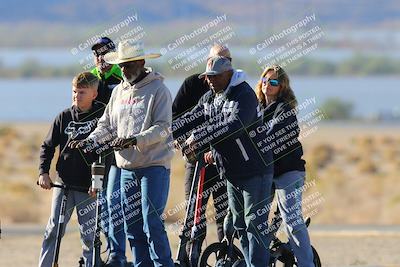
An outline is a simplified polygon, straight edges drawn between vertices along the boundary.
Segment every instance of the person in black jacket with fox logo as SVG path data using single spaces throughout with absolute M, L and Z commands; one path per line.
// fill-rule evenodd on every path
M 239 70 L 233 70 L 229 59 L 219 56 L 208 59 L 206 71 L 200 77 L 205 76 L 211 90 L 204 95 L 193 109 L 173 122 L 172 129 L 175 138 L 180 143 L 184 143 L 183 148 L 184 154 L 189 155 L 193 152 L 200 154 L 211 146 L 211 149 L 221 176 L 227 179 L 228 200 L 230 209 L 232 213 L 234 227 L 238 231 L 247 266 L 267 266 L 269 259 L 269 241 L 266 235 L 260 234 L 269 227 L 265 221 L 265 216 L 259 216 L 257 211 L 267 205 L 271 201 L 270 197 L 273 172 L 272 165 L 272 155 L 270 151 L 263 153 L 259 151 L 252 138 L 253 129 L 262 123 L 260 110 L 256 96 L 253 90 L 245 81 L 245 74 Z
M 256 87 L 256 93 L 260 103 L 264 109 L 264 124 L 272 141 L 268 146 L 273 153 L 274 163 L 274 177 L 273 182 L 280 212 L 285 225 L 291 247 L 298 262 L 298 267 L 314 267 L 313 258 L 313 254 L 307 229 L 304 222 L 302 214 L 302 188 L 305 178 L 305 162 L 302 158 L 303 152 L 302 146 L 298 139 L 300 131 L 296 115 L 297 113 L 297 101 L 289 82 L 289 78 L 284 69 L 277 65 L 273 65 L 264 70 Z
M 72 82 L 73 106 L 61 112 L 55 119 L 40 149 L 39 184 L 43 189 L 50 189 L 52 180 L 49 175 L 50 165 L 57 146 L 60 152 L 58 158 L 56 168 L 59 180 L 65 184 L 89 189 L 91 182 L 91 171 L 90 164 L 96 160 L 97 156 L 94 152 L 86 153 L 76 149 L 69 148 L 68 145 L 71 141 L 84 139 L 95 129 L 98 121 L 105 109 L 105 105 L 93 100 L 97 97 L 98 78 L 89 72 L 84 72 L 77 75 Z M 71 191 L 67 198 L 65 220 L 64 227 L 68 222 L 75 206 L 76 207 L 83 249 L 83 256 L 87 267 L 92 266 L 92 254 L 94 235 L 94 224 L 91 219 L 95 217 L 95 199 L 84 193 L 75 191 Z M 39 267 L 46 267 L 51 266 L 54 253 L 54 245 L 56 241 L 57 227 L 59 219 L 60 206 L 62 197 L 62 189 L 54 187 L 53 192 L 51 214 L 46 228 L 39 261 Z

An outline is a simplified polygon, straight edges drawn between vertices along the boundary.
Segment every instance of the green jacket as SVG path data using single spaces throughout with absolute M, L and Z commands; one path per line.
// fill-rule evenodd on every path
M 116 85 L 118 85 L 123 79 L 121 70 L 118 65 L 113 65 L 111 69 L 103 75 L 101 74 L 97 68 L 93 68 L 90 73 L 92 73 L 98 77 L 100 81 L 98 89 L 98 95 L 96 99 L 96 100 L 106 104 L 108 103 L 111 96 L 112 91 Z

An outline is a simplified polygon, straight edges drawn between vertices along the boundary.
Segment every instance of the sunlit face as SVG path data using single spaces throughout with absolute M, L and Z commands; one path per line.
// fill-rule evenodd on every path
M 267 100 L 276 100 L 276 98 L 277 98 L 281 88 L 281 86 L 280 84 L 276 85 L 275 82 L 276 81 L 278 80 L 278 76 L 276 72 L 272 70 L 271 70 L 266 73 L 262 80 L 262 91 L 264 94 Z
M 72 88 L 72 95 L 73 105 L 78 107 L 80 110 L 85 111 L 89 110 L 91 108 L 93 100 L 97 97 L 97 88 L 92 87 L 78 88 L 74 85 Z
M 120 63 L 119 66 L 121 69 L 123 76 L 124 80 L 131 83 L 139 77 L 143 70 L 144 64 L 144 60 L 137 60 L 135 61 L 126 62 L 124 63 Z
M 112 67 L 113 66 L 109 64 L 104 61 L 104 55 L 110 51 L 109 49 L 105 49 L 105 46 L 93 51 L 94 58 L 94 62 L 97 68 L 100 72 L 101 73 L 105 73 L 111 69 Z
M 217 75 L 207 75 L 206 78 L 205 78 L 209 85 L 212 90 L 216 93 L 218 93 L 224 91 L 229 84 L 231 77 L 231 73 L 228 71 L 226 71 L 222 73 Z

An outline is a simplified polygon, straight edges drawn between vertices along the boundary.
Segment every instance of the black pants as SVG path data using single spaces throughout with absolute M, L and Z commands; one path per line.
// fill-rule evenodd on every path
M 214 219 L 217 226 L 217 232 L 218 240 L 222 242 L 223 236 L 224 237 L 223 226 L 224 219 L 227 213 L 228 203 L 227 191 L 226 186 L 226 181 L 220 179 L 219 175 L 215 166 L 213 165 L 208 165 L 206 169 L 203 187 L 203 194 L 201 212 L 201 216 L 200 225 L 198 225 L 199 233 L 200 245 L 204 240 L 206 235 L 207 221 L 213 223 Z M 195 169 L 195 164 L 187 163 L 185 165 L 185 197 L 188 202 Z M 206 208 L 208 200 L 211 194 L 213 195 L 214 204 L 215 212 L 215 218 L 210 218 L 207 214 Z M 193 219 L 194 214 L 190 214 L 190 219 L 188 224 L 189 230 L 193 224 L 194 218 Z M 193 195 L 196 197 L 196 194 Z

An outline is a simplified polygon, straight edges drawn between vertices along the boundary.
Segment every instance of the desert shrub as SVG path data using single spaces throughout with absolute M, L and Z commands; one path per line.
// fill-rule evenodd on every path
M 396 140 L 392 137 L 388 136 L 384 136 L 380 138 L 380 143 L 385 146 L 391 146 L 395 144 L 396 142 Z
M 379 154 L 379 145 L 376 144 L 376 142 L 373 137 L 367 136 L 363 136 L 365 137 L 360 137 L 357 142 L 358 152 L 356 152 L 360 155 L 373 156 L 378 156 Z
M 17 137 L 18 135 L 17 131 L 12 127 L 8 126 L 3 126 L 1 127 L 0 128 L 0 138 L 2 138 L 6 136 L 10 136 Z
M 374 144 L 374 138 L 371 136 L 364 136 L 357 138 L 357 143 L 360 147 L 373 146 Z
M 36 158 L 39 150 L 39 146 L 37 142 L 36 144 L 36 141 L 32 139 L 28 140 L 25 140 L 21 142 L 18 148 L 18 150 L 20 157 L 24 160 L 32 160 Z
M 359 154 L 351 152 L 350 151 L 347 155 L 346 153 L 346 161 L 349 163 L 356 163 L 360 161 L 361 160 L 361 156 Z
M 333 159 L 334 153 L 335 152 L 333 147 L 327 144 L 320 144 L 313 148 L 311 152 L 311 159 L 314 164 L 319 168 L 323 168 L 324 167 Z
M 388 147 L 383 149 L 382 153 L 384 157 L 384 159 L 388 161 L 393 162 L 397 159 L 399 158 L 400 152 L 397 148 L 392 146 L 393 147 Z
M 358 167 L 361 172 L 364 173 L 374 174 L 378 172 L 378 169 L 377 164 L 376 164 L 370 159 L 364 159 L 359 162 Z
M 32 189 L 33 186 L 20 182 L 8 181 L 3 180 L 0 184 L 0 209 L 3 215 L 6 215 L 7 219 L 15 223 L 38 222 L 40 218 L 40 214 L 38 213 L 36 209 L 32 209 L 31 203 L 37 202 L 37 197 Z

